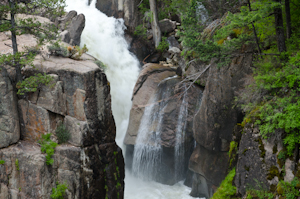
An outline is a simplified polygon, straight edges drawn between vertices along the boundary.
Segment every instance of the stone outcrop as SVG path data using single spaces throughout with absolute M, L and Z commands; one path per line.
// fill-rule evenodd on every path
M 70 11 L 66 16 L 57 18 L 55 21 L 55 25 L 62 31 L 60 34 L 61 40 L 74 46 L 79 46 L 80 44 L 80 40 L 82 32 L 85 26 L 85 16 L 82 14 L 77 15 L 77 12 L 75 11 Z
M 14 89 L 11 81 L 7 72 L 6 68 L 2 67 L 0 67 L 0 149 L 8 146 L 15 143 L 19 140 L 20 136 L 20 132 L 19 119 L 17 107 L 17 97 L 14 91 Z
M 279 154 L 284 152 L 282 138 L 283 132 L 280 130 L 276 130 L 272 136 L 266 140 L 261 138 L 258 127 L 257 127 L 252 124 L 246 124 L 241 140 L 239 144 L 238 159 L 236 170 L 235 184 L 237 188 L 237 193 L 244 195 L 248 187 L 251 187 L 255 189 L 260 189 L 269 190 L 273 192 L 276 188 L 279 181 L 283 180 L 287 182 L 291 182 L 296 175 L 299 174 L 299 170 L 296 166 L 299 157 L 298 156 L 299 151 L 296 147 L 294 155 L 288 158 L 286 157 L 280 157 Z M 255 163 L 252 161 L 255 160 Z
M 161 122 L 158 117 L 156 120 L 151 122 L 149 129 L 157 129 L 160 121 L 160 132 L 159 136 L 160 144 L 162 147 L 162 163 L 155 169 L 161 171 L 158 181 L 163 183 L 170 184 L 176 183 L 179 179 L 174 176 L 181 175 L 179 171 L 175 171 L 176 160 L 175 147 L 178 147 L 177 136 L 176 132 L 179 123 L 184 126 L 184 135 L 180 141 L 184 146 L 184 154 L 181 158 L 186 159 L 182 163 L 186 173 L 188 160 L 194 147 L 193 130 L 193 117 L 200 104 L 202 90 L 196 86 L 192 86 L 188 89 L 189 84 L 180 83 L 181 79 L 175 76 L 176 69 L 171 68 L 156 64 L 146 64 L 141 72 L 134 89 L 132 109 L 131 109 L 128 129 L 124 141 L 127 146 L 126 155 L 127 164 L 130 168 L 133 157 L 134 146 L 137 144 L 136 141 L 141 123 L 146 107 L 153 104 L 157 104 L 156 108 L 154 112 L 161 111 Z M 181 113 L 182 106 L 186 107 L 186 113 Z M 180 116 L 183 117 L 181 122 L 179 120 Z M 158 101 L 152 102 L 153 98 Z M 149 135 L 154 132 L 148 132 Z
M 199 110 L 196 114 L 194 120 L 194 137 L 197 143 L 197 147 L 194 151 L 191 157 L 189 166 L 190 170 L 194 171 L 196 176 L 198 174 L 205 177 L 209 189 L 208 193 L 214 192 L 226 175 L 229 164 L 229 158 L 227 154 L 229 150 L 230 144 L 234 137 L 233 131 L 236 124 L 242 121 L 243 115 L 238 109 L 233 107 L 234 98 L 245 85 L 245 77 L 252 73 L 251 67 L 252 55 L 246 55 L 244 56 L 236 57 L 231 63 L 226 66 L 219 67 L 212 61 L 209 66 L 209 71 L 202 77 L 198 80 L 200 84 L 205 84 L 205 89 L 203 95 L 202 102 Z M 203 64 L 199 66 L 191 68 L 195 71 L 208 67 Z M 194 192 L 194 196 L 202 196 L 204 193 L 195 194 L 194 190 L 191 191 Z
M 69 184 L 67 194 L 69 198 L 114 198 L 123 198 L 124 178 L 124 166 L 122 153 L 114 141 L 116 132 L 115 125 L 111 110 L 110 97 L 110 89 L 105 74 L 94 62 L 94 58 L 85 55 L 84 60 L 78 61 L 65 58 L 51 57 L 45 60 L 40 55 L 34 60 L 35 68 L 27 67 L 24 71 L 24 75 L 29 76 L 36 73 L 44 72 L 53 76 L 53 81 L 47 86 L 42 86 L 38 91 L 27 96 L 28 100 L 24 99 L 18 101 L 21 121 L 21 141 L 11 147 L 0 150 L 0 159 L 6 162 L 0 166 L 0 179 L 3 198 L 15 197 L 28 198 L 49 198 L 53 188 L 57 182 Z M 53 133 L 52 139 L 56 141 L 55 130 L 60 123 L 65 125 L 71 136 L 69 143 L 58 146 L 53 157 L 55 163 L 51 166 L 47 166 L 45 162 L 45 155 L 41 151 L 38 141 L 44 133 Z M 15 161 L 20 165 L 16 166 Z
M 159 21 L 159 26 L 162 33 L 168 33 L 173 32 L 176 28 L 176 21 L 172 21 L 168 19 L 164 19 Z
M 44 52 L 43 56 L 39 55 L 33 60 L 34 67 L 27 66 L 22 70 L 24 78 L 39 73 L 47 73 L 54 79 L 46 86 L 40 85 L 35 93 L 27 93 L 23 99 L 17 100 L 11 81 L 14 77 L 14 69 L 7 67 L 1 67 L 0 77 L 0 160 L 5 161 L 0 166 L 0 198 L 50 198 L 52 191 L 56 186 L 56 182 L 67 184 L 66 198 L 98 198 L 102 199 L 109 198 L 123 198 L 124 188 L 124 162 L 121 149 L 116 145 L 115 140 L 116 129 L 111 110 L 110 86 L 103 71 L 94 63 L 96 59 L 85 54 L 77 61 L 67 58 L 48 56 Z M 69 142 L 55 147 L 55 153 L 52 157 L 54 161 L 53 165 L 47 165 L 45 161 L 46 154 L 41 152 L 41 147 L 38 141 L 43 134 L 52 133 L 51 139 L 57 143 L 56 130 L 59 124 L 64 124 L 71 135 Z M 20 47 L 28 43 L 33 45 L 37 42 L 30 35 L 23 35 L 17 38 Z M 2 53 L 11 53 L 9 48 L 2 43 L 8 40 L 8 34 L 1 33 L 0 49 Z M 74 17 L 68 28 L 77 31 L 79 26 L 73 25 Z M 83 18 L 79 14 L 77 18 Z

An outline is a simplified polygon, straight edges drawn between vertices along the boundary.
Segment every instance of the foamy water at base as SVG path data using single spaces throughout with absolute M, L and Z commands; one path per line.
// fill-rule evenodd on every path
M 137 178 L 130 174 L 130 172 L 126 170 L 125 187 L 125 199 L 197 199 L 188 195 L 192 189 L 188 187 L 183 185 L 183 181 L 171 186 L 159 183 L 152 181 L 145 181 Z

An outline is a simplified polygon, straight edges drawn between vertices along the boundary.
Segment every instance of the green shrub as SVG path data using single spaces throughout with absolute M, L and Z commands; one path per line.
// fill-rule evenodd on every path
M 264 138 L 269 137 L 269 134 L 274 133 L 276 129 L 283 129 L 286 133 L 283 141 L 287 150 L 287 155 L 292 155 L 297 143 L 300 143 L 300 101 L 299 93 L 300 87 L 300 51 L 293 55 L 289 56 L 289 61 L 285 62 L 279 59 L 266 60 L 258 64 L 257 65 L 255 80 L 257 89 L 266 92 L 263 98 L 257 115 L 259 119 L 255 122 L 260 126 L 260 132 Z
M 65 191 L 68 189 L 68 185 L 66 183 L 62 184 L 57 183 L 57 187 L 56 188 L 52 188 L 52 193 L 50 197 L 53 199 L 64 199 Z
M 238 145 L 238 143 L 234 141 L 231 141 L 230 144 L 230 148 L 228 153 L 229 155 L 230 163 L 230 167 L 232 164 L 232 163 L 234 160 L 235 159 Z
M 299 190 L 300 182 L 298 178 L 296 177 L 290 182 L 292 183 L 281 181 L 279 182 L 277 186 L 277 192 L 278 194 L 283 196 L 287 199 L 296 199 L 300 194 Z
M 21 170 L 19 168 L 19 163 L 18 159 L 15 160 L 15 164 L 17 171 Z
M 56 134 L 58 141 L 59 144 L 64 143 L 65 143 L 70 139 L 71 135 L 69 132 L 66 128 L 66 126 L 62 123 L 60 123 L 56 129 Z
M 6 164 L 5 163 L 5 161 L 4 160 L 0 160 L 0 165 Z
M 107 66 L 102 62 L 99 60 L 97 60 L 93 62 L 95 63 L 95 64 L 102 69 L 105 70 L 107 69 Z
M 158 48 L 157 46 L 157 50 L 161 52 L 162 52 L 168 49 L 169 48 L 169 44 L 166 37 L 162 37 L 161 43 L 160 41 Z
M 41 150 L 42 152 L 47 154 L 46 157 L 46 164 L 49 165 L 53 165 L 54 161 L 52 158 L 53 153 L 54 155 L 54 150 L 55 148 L 58 144 L 54 142 L 50 139 L 51 134 L 49 133 L 45 135 L 42 135 L 42 139 L 38 142 L 41 144 Z
M 235 168 L 233 168 L 222 182 L 220 186 L 217 190 L 212 197 L 212 199 L 218 199 L 231 198 L 235 196 L 236 192 L 236 187 L 232 185 L 232 182 L 234 177 L 236 173 L 236 172 Z
M 31 76 L 27 78 L 21 82 L 18 82 L 16 86 L 18 89 L 17 95 L 23 95 L 28 92 L 34 92 L 43 85 L 48 85 L 53 79 L 50 75 L 42 74 L 38 73 L 40 74 L 36 74 L 33 76 Z
M 139 36 L 140 36 L 144 39 L 147 39 L 147 28 L 143 26 L 145 25 L 142 24 L 135 27 L 134 35 Z
M 51 55 L 58 56 L 66 57 L 69 58 L 77 60 L 82 56 L 82 54 L 87 52 L 88 50 L 85 44 L 82 49 L 78 46 L 72 46 L 74 47 L 68 46 L 68 47 L 60 45 L 59 42 L 55 42 L 48 46 L 47 47 Z
M 256 182 L 256 188 L 247 188 L 247 192 L 246 193 L 247 199 L 257 198 L 260 199 L 271 199 L 275 198 L 274 193 L 268 192 L 270 191 L 265 190 L 264 185 L 264 184 L 255 179 L 254 179 Z

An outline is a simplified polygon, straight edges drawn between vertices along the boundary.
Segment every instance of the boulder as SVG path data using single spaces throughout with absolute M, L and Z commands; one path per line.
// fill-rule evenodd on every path
M 0 99 L 0 149 L 8 146 L 15 143 L 19 140 L 20 136 L 20 132 L 19 119 L 17 107 L 17 97 L 14 91 L 14 90 L 13 86 L 6 69 L 4 67 L 0 67 L 0 94 L 1 92 Z
M 124 5 L 119 5 L 119 1 L 117 0 L 97 0 L 96 3 L 96 8 L 100 10 L 100 11 L 104 13 L 108 16 L 114 16 L 116 18 L 121 18 L 123 17 L 123 13 L 121 9 L 120 11 L 120 6 L 124 7 L 122 6 Z M 89 3 L 91 2 L 90 0 Z
M 169 48 L 175 47 L 179 49 L 181 49 L 181 46 L 173 34 L 171 37 L 170 35 L 167 39 L 167 40 L 169 44 Z
M 139 154 L 134 153 L 134 148 L 138 148 L 138 150 L 145 150 L 145 154 L 142 158 L 148 159 L 147 153 L 151 153 L 151 147 L 148 148 L 149 141 L 151 146 L 156 144 L 151 143 L 153 142 L 159 145 L 154 154 L 148 156 L 160 156 L 161 158 L 157 164 L 150 168 L 143 174 L 138 172 L 138 175 L 151 175 L 151 179 L 167 184 L 173 184 L 183 179 L 187 169 L 187 163 L 194 146 L 194 141 L 192 133 L 193 117 L 200 104 L 202 90 L 196 86 L 192 86 L 188 89 L 189 84 L 180 83 L 181 79 L 175 76 L 176 69 L 171 68 L 155 64 L 146 64 L 139 77 L 134 89 L 133 100 L 128 129 L 124 141 L 127 146 L 126 159 L 128 160 L 127 164 L 132 166 L 134 173 L 136 168 L 135 158 L 139 158 Z M 143 138 L 145 136 L 151 138 L 148 141 Z M 144 164 L 142 159 L 140 163 L 142 168 Z M 148 116 L 151 109 L 151 117 Z M 133 160 L 133 165 L 130 161 Z M 151 172 L 153 168 L 155 171 Z
M 72 19 L 77 16 L 77 12 L 75 11 L 70 11 L 66 16 L 62 17 L 60 17 L 56 18 L 55 23 L 56 26 L 61 30 L 67 30 L 70 26 Z
M 129 49 L 136 57 L 139 61 L 141 66 L 143 65 L 143 61 L 145 61 L 145 58 L 154 52 L 155 48 L 152 41 L 147 40 L 143 39 L 145 38 L 134 36 L 129 35 L 131 34 L 125 33 L 125 38 L 127 42 L 129 45 Z
M 70 44 L 75 46 L 75 45 L 79 46 L 80 44 L 80 40 L 82 32 L 85 26 L 85 16 L 82 14 L 80 14 L 78 15 L 72 19 L 70 26 L 68 29 L 68 31 L 70 35 L 70 42 L 64 41 Z
M 176 21 L 172 21 L 168 19 L 164 19 L 159 21 L 159 26 L 162 33 L 168 33 L 173 32 L 176 28 Z

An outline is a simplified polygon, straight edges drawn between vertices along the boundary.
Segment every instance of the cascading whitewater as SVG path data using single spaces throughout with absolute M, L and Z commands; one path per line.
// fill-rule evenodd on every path
M 175 177 L 176 181 L 182 180 L 184 176 L 184 153 L 185 151 L 184 146 L 185 132 L 186 128 L 187 114 L 188 103 L 186 102 L 187 100 L 187 92 L 185 92 L 183 96 L 182 105 L 181 103 L 177 124 L 176 131 L 176 135 L 175 154 Z M 185 88 L 184 91 L 186 88 L 186 86 L 183 87 Z
M 112 100 L 112 108 L 117 130 L 117 136 L 116 141 L 119 146 L 123 146 L 123 141 L 128 124 L 131 105 L 132 104 L 131 100 L 133 89 L 139 73 L 139 63 L 135 56 L 128 51 L 129 46 L 124 38 L 124 30 L 126 29 L 123 19 L 116 19 L 113 17 L 108 17 L 103 13 L 98 10 L 95 6 L 96 0 L 94 0 L 89 4 L 89 0 L 66 0 L 67 8 L 69 10 L 74 10 L 85 15 L 86 19 L 86 24 L 81 37 L 81 46 L 86 45 L 88 49 L 88 53 L 101 61 L 106 65 L 105 72 L 110 83 Z
M 110 83 L 112 100 L 112 111 L 114 116 L 117 129 L 117 136 L 116 140 L 118 145 L 122 148 L 124 136 L 127 129 L 131 104 L 131 100 L 133 89 L 139 73 L 139 63 L 135 58 L 128 50 L 128 45 L 124 38 L 124 30 L 125 28 L 123 19 L 116 19 L 112 17 L 108 17 L 95 8 L 96 0 L 94 0 L 89 4 L 89 0 L 66 0 L 67 8 L 68 11 L 75 10 L 79 13 L 83 13 L 86 18 L 86 25 L 81 37 L 81 46 L 86 44 L 89 50 L 88 53 L 103 62 L 108 67 L 104 70 Z M 194 199 L 189 195 L 190 189 L 181 183 L 179 183 L 173 186 L 169 186 L 151 181 L 146 182 L 136 178 L 126 171 L 125 186 L 125 199 L 158 199 L 172 199 L 176 198 L 187 199 Z M 136 184 L 140 185 L 137 188 Z
M 171 93 L 168 88 L 165 92 L 160 92 L 161 96 L 156 96 L 160 94 L 158 94 L 152 99 L 147 103 L 151 105 L 146 106 L 139 128 L 135 146 L 133 159 L 132 170 L 133 174 L 143 179 L 150 180 L 157 180 L 160 173 L 159 169 L 161 164 L 162 153 L 161 138 L 161 128 L 164 114 L 164 110 L 168 101 L 164 99 L 168 99 Z M 156 122 L 156 126 L 152 125 Z

